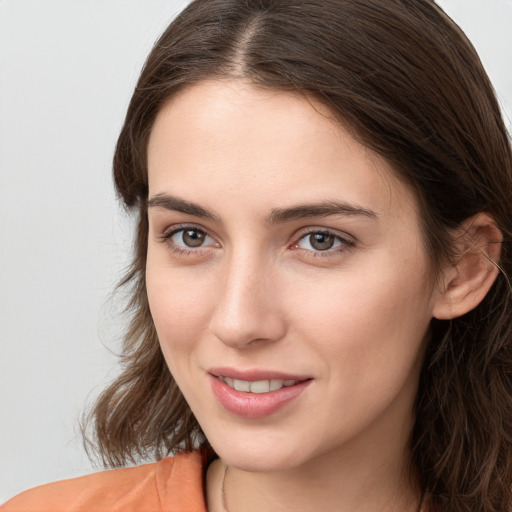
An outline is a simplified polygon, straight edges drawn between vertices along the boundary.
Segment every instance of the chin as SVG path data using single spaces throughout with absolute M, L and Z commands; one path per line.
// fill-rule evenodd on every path
M 272 472 L 289 470 L 299 466 L 304 463 L 307 456 L 301 448 L 302 443 L 287 443 L 280 439 L 269 439 L 267 435 L 265 439 L 260 436 L 253 436 L 249 433 L 242 437 L 238 438 L 234 436 L 227 438 L 220 439 L 215 435 L 210 439 L 210 443 L 215 451 L 223 461 L 229 465 L 248 472 Z

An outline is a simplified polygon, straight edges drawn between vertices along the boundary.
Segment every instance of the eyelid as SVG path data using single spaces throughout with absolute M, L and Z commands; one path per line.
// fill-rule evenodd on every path
M 159 238 L 164 238 L 168 239 L 169 238 L 178 232 L 184 230 L 195 230 L 200 231 L 211 237 L 215 239 L 215 236 L 212 235 L 208 229 L 201 225 L 187 222 L 188 223 L 183 223 L 173 224 L 165 228 Z
M 329 234 L 337 237 L 347 242 L 352 243 L 356 243 L 356 238 L 349 233 L 332 228 L 325 227 L 319 226 L 308 226 L 301 229 L 294 233 L 293 239 L 297 240 L 309 234 L 321 233 L 325 234 Z

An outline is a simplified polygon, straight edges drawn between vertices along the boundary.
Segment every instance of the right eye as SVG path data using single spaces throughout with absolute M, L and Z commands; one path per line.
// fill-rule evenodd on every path
M 203 230 L 193 226 L 189 226 L 187 227 L 181 227 L 178 229 L 174 229 L 163 236 L 163 242 L 167 243 L 170 247 L 173 250 L 180 253 L 187 253 L 206 247 L 218 247 L 219 245 L 216 241 Z
M 181 229 L 173 234 L 170 238 L 172 242 L 178 245 L 185 246 L 189 248 L 193 248 L 202 246 L 209 239 L 208 235 L 204 232 L 200 230 L 196 229 Z

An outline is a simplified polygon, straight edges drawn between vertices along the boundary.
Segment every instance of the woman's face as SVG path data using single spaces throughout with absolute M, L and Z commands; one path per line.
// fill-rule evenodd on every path
M 382 159 L 360 144 L 318 104 L 291 93 L 259 89 L 240 81 L 205 81 L 182 91 L 162 108 L 149 140 L 149 231 L 147 265 L 147 288 L 152 315 L 167 364 L 213 447 L 226 462 L 247 470 L 290 469 L 327 455 L 386 458 L 403 456 L 411 426 L 413 405 L 422 356 L 422 346 L 437 297 L 420 231 L 416 203 L 412 192 L 392 174 Z

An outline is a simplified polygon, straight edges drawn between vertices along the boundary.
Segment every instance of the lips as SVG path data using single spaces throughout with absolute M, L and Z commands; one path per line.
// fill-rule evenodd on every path
M 231 413 L 247 418 L 259 418 L 271 415 L 275 413 L 300 397 L 312 381 L 309 377 L 290 375 L 272 372 L 243 372 L 231 369 L 214 369 L 209 372 L 212 390 L 214 395 L 222 407 Z

